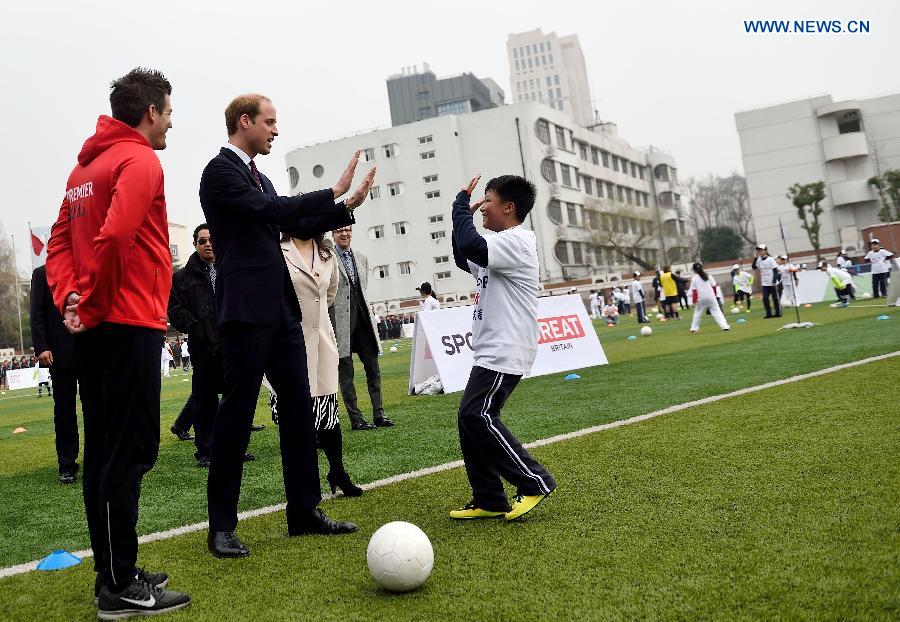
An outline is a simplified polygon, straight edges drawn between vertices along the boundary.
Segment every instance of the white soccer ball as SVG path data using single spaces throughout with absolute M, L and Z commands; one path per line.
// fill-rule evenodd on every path
M 367 561 L 370 572 L 377 584 L 387 590 L 394 592 L 408 592 L 421 586 L 431 574 L 434 561 L 434 553 L 429 538 L 419 527 L 407 522 L 395 521 L 383 525 L 372 536 L 367 547 Z
M 392 353 L 394 353 L 398 351 L 398 350 L 397 346 L 391 346 L 389 350 Z
M 872 298 L 872 294 L 868 292 L 865 292 L 860 295 L 860 298 L 865 299 L 867 300 Z
M 660 313 L 657 313 L 656 315 L 656 319 L 659 320 L 663 319 L 664 317 L 664 315 Z
M 730 311 L 731 314 L 739 314 L 740 312 L 740 308 L 736 306 L 733 306 Z
M 645 326 L 641 328 L 641 335 L 645 336 L 649 336 L 652 334 L 652 330 L 649 326 Z

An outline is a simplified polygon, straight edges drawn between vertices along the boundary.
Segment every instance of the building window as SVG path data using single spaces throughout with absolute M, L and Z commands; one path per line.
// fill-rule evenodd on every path
M 562 220 L 561 205 L 560 201 L 555 199 L 551 199 L 548 205 L 548 216 L 554 223 L 558 224 L 562 224 Z
M 597 178 L 596 183 L 596 196 L 600 198 L 603 198 L 603 182 Z
M 611 182 L 606 182 L 606 198 L 610 200 L 614 200 L 615 198 L 614 184 L 610 183 Z
M 369 235 L 370 239 L 379 239 L 384 238 L 384 229 L 383 225 L 377 225 L 379 226 L 374 226 L 369 229 Z
M 419 137 L 417 142 L 421 145 L 427 144 L 433 142 L 433 138 L 432 134 L 427 136 Z
M 426 90 L 422 90 L 424 91 L 418 91 L 416 95 L 416 100 L 419 101 L 427 100 L 430 96 L 430 91 Z
M 299 183 L 299 171 L 294 167 L 292 166 L 288 168 L 290 186 L 293 190 Z
M 170 244 L 170 252 L 173 260 L 177 260 L 179 258 L 178 247 L 178 246 L 174 244 Z
M 398 236 L 405 235 L 407 231 L 407 227 L 409 223 L 405 221 L 400 221 L 402 222 L 397 222 L 393 223 L 394 233 Z
M 560 79 L 558 74 L 556 75 L 554 75 L 554 82 L 556 86 L 560 85 Z
M 552 81 L 550 76 L 547 76 L 546 79 L 546 86 L 548 87 L 552 86 Z
M 425 198 L 428 199 L 432 199 L 439 198 L 440 196 L 440 190 L 435 190 L 433 191 L 429 191 L 425 193 Z
M 397 154 L 397 144 L 389 144 L 383 146 L 384 154 L 386 158 L 394 158 Z
M 408 261 L 398 262 L 398 271 L 399 275 L 403 276 L 412 274 L 412 262 Z
M 861 121 L 857 111 L 853 111 L 843 114 L 838 121 L 838 126 L 839 134 L 857 132 L 861 132 Z
M 451 272 L 447 271 L 442 271 L 444 272 L 439 272 L 434 275 L 436 281 L 450 279 L 451 277 Z
M 572 243 L 573 251 L 573 264 L 583 264 L 582 245 L 581 243 L 574 242 Z
M 613 156 L 612 159 L 612 167 L 615 172 L 619 172 L 619 159 L 617 156 Z
M 577 210 L 577 206 L 571 203 L 567 203 L 567 218 L 569 226 L 579 226 L 580 224 L 578 218 Z
M 324 172 L 324 168 L 322 165 L 318 164 L 314 166 L 312 170 L 313 174 L 316 178 L 320 178 L 323 176 Z
M 564 108 L 563 101 L 561 100 L 557 102 L 558 108 L 560 111 L 564 110 Z
M 388 183 L 387 186 L 390 196 L 397 196 L 401 194 L 403 189 L 402 183 L 398 182 Z
M 564 164 L 560 164 L 561 178 L 563 184 L 571 187 L 572 183 L 570 171 L 570 167 Z
M 631 173 L 633 177 L 637 178 L 638 176 L 638 168 L 637 164 L 633 163 L 631 163 Z
M 444 230 L 440 230 L 442 231 L 437 231 L 431 232 L 430 236 L 433 241 L 438 241 L 443 239 L 446 238 L 446 231 Z
M 617 197 L 620 202 L 624 202 L 625 198 L 624 193 L 624 188 L 621 186 L 616 186 L 617 193 Z
M 602 157 L 603 166 L 607 168 L 611 167 L 610 166 L 609 161 L 609 153 L 605 151 L 601 151 Z
M 566 144 L 565 129 L 560 126 L 556 126 L 556 135 L 557 143 L 560 148 L 567 149 Z
M 431 107 L 429 106 L 418 107 L 417 116 L 420 119 L 429 118 L 432 116 L 431 111 Z
M 554 247 L 554 254 L 556 258 L 560 263 L 565 264 L 569 264 L 570 262 L 567 242 L 563 240 L 558 240 Z
M 552 53 L 550 54 L 548 54 L 548 60 L 551 66 L 553 65 L 553 58 Z M 557 77 L 558 79 L 558 76 Z
M 591 146 L 591 160 L 593 164 L 598 165 L 600 164 L 600 154 L 599 150 L 595 147 Z
M 542 161 L 541 168 L 542 175 L 546 181 L 553 183 L 557 182 L 557 178 L 556 174 L 555 163 L 551 160 L 546 158 Z
M 438 175 L 436 174 L 431 174 L 433 175 L 428 175 L 423 177 L 423 181 L 425 184 L 434 183 L 438 181 Z
M 383 265 L 374 267 L 374 273 L 376 278 L 380 279 L 384 279 L 389 277 L 389 267 L 386 265 Z
M 579 150 L 579 155 L 581 159 L 587 161 L 588 159 L 588 152 L 587 145 L 579 142 L 578 144 Z
M 429 224 L 435 224 L 439 223 L 444 222 L 444 215 L 442 214 L 437 214 L 439 215 L 435 215 L 429 216 Z
M 370 199 L 376 199 L 380 198 L 380 187 L 378 186 L 374 186 L 369 190 Z
M 433 159 L 435 156 L 435 151 L 428 151 L 426 152 L 420 153 L 420 159 L 423 160 Z
M 375 155 L 374 148 L 364 148 L 363 153 L 364 161 L 370 162 L 375 160 Z
M 592 178 L 587 176 L 583 176 L 582 178 L 584 190 L 585 194 L 593 194 L 593 182 Z
M 545 144 L 550 144 L 550 140 L 549 125 L 548 121 L 544 119 L 539 119 L 536 123 L 536 134 L 539 140 Z
M 441 116 L 453 114 L 463 114 L 469 112 L 468 100 L 460 100 L 439 104 L 437 107 L 437 115 Z
M 599 230 L 601 226 L 601 220 L 600 213 L 594 210 L 590 210 L 588 213 L 589 223 L 589 227 L 594 230 Z
M 440 256 L 434 257 L 434 263 L 437 265 L 448 263 L 449 263 L 449 256 L 447 255 L 442 255 L 444 256 Z
M 520 64 L 518 60 L 515 60 L 515 67 L 518 72 L 520 69 Z

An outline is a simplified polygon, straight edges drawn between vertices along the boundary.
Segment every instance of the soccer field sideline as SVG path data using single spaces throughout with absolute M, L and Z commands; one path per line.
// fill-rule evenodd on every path
M 829 367 L 725 393 L 686 402 L 622 420 L 615 421 L 541 439 L 525 444 L 527 448 L 540 447 L 636 423 L 699 406 L 825 375 L 846 369 L 900 356 L 900 350 L 895 351 Z M 463 466 L 463 462 L 459 460 L 404 473 L 361 485 L 364 490 L 368 490 L 445 471 Z M 203 530 L 208 528 L 208 522 L 204 521 L 141 536 L 138 539 L 139 545 L 168 539 Z M 0 568 L 0 579 L 35 571 L 40 560 L 34 560 L 26 563 Z M 252 518 L 274 513 L 285 509 L 285 504 L 281 503 L 238 513 L 238 517 L 241 521 Z M 83 560 L 92 556 L 91 548 L 73 552 Z M 333 495 L 323 494 L 323 500 L 331 499 Z

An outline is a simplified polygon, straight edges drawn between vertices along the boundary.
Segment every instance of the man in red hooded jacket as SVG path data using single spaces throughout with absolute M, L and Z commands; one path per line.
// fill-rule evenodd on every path
M 99 116 L 96 133 L 85 142 L 67 182 L 65 197 L 48 245 L 47 274 L 55 305 L 63 312 L 65 326 L 74 334 L 85 432 L 83 493 L 96 574 L 95 590 L 100 620 L 151 614 L 182 608 L 190 603 L 189 595 L 163 589 L 168 582 L 166 573 L 150 573 L 136 568 L 138 503 L 142 479 L 157 461 L 160 433 L 160 391 L 159 358 L 166 328 L 166 314 L 171 281 L 171 261 L 162 167 L 154 151 L 166 148 L 166 133 L 171 126 L 171 85 L 160 72 L 138 68 L 112 83 L 110 98 L 112 116 Z

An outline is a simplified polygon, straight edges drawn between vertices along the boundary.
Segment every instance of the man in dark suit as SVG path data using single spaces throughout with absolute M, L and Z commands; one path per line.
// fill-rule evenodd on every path
M 74 343 L 72 334 L 65 328 L 62 316 L 54 304 L 52 294 L 48 285 L 45 265 L 33 270 L 31 294 L 30 317 L 33 344 L 41 367 L 49 367 L 54 389 L 54 423 L 60 483 L 70 484 L 75 482 L 78 465 L 76 461 L 79 451 L 79 434 L 76 415 L 76 402 L 77 386 L 74 359 Z
M 287 504 L 286 515 L 289 535 L 347 533 L 357 530 L 353 523 L 332 521 L 318 507 L 321 497 L 313 413 L 299 306 L 290 281 L 279 241 L 281 226 L 313 235 L 355 222 L 351 212 L 363 202 L 375 176 L 374 166 L 358 189 L 345 201 L 334 203 L 350 189 L 359 151 L 334 187 L 293 197 L 279 197 L 269 179 L 259 173 L 253 158 L 268 154 L 277 132 L 275 107 L 262 95 L 243 95 L 232 101 L 225 111 L 228 142 L 205 168 L 200 182 L 200 201 L 216 245 L 216 296 L 224 375 L 224 392 L 214 423 L 208 484 L 209 548 L 216 557 L 243 557 L 250 551 L 235 533 L 243 461 L 263 375 L 267 376 L 278 396 L 280 442 Z

